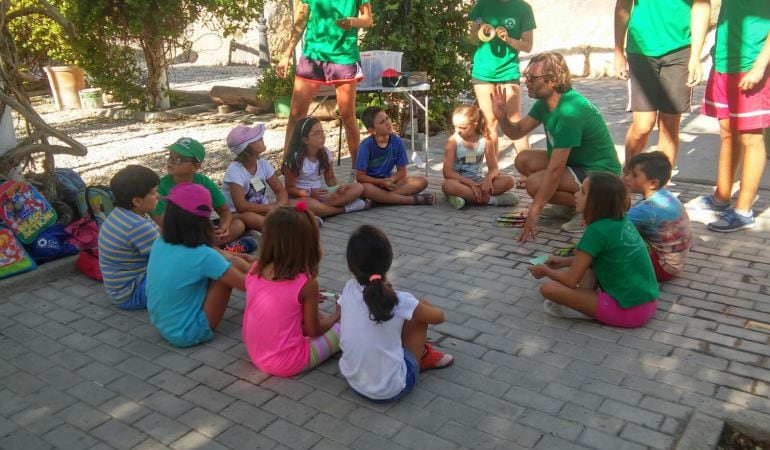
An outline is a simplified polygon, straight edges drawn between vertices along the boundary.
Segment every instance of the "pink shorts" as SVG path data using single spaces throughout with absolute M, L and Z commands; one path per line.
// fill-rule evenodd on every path
M 653 315 L 657 307 L 657 299 L 649 302 L 629 308 L 622 308 L 610 295 L 599 289 L 598 296 L 598 301 L 595 318 L 599 322 L 612 326 L 624 328 L 635 328 L 640 327 L 647 323 Z
M 731 129 L 740 131 L 759 130 L 770 127 L 770 76 L 766 76 L 752 91 L 744 91 L 739 88 L 739 83 L 745 73 L 726 74 L 717 72 L 712 69 L 707 84 L 702 107 L 702 113 L 720 120 L 729 119 Z

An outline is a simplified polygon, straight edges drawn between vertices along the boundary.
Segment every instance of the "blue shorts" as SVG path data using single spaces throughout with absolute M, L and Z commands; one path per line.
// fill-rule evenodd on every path
M 351 388 L 357 394 L 362 397 L 375 403 L 387 403 L 396 401 L 407 395 L 419 381 L 419 375 L 420 373 L 418 360 L 416 358 L 408 349 L 404 348 L 404 359 L 407 370 L 405 381 L 405 387 L 399 393 L 392 397 L 387 399 L 372 399 L 358 392 Z
M 135 288 L 130 298 L 121 303 L 117 304 L 117 308 L 125 310 L 137 310 L 146 309 L 147 305 L 146 280 L 146 276 L 144 276 L 139 284 Z

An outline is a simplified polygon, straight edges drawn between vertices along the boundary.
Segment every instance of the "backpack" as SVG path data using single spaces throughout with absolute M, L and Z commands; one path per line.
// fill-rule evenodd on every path
M 35 269 L 36 265 L 34 261 L 28 256 L 24 249 L 19 243 L 13 233 L 9 230 L 4 228 L 0 228 L 0 279 Z
M 56 168 L 54 171 L 57 181 L 56 185 L 57 193 L 57 200 L 62 202 L 71 207 L 73 212 L 78 212 L 77 193 L 86 188 L 86 184 L 77 172 L 72 169 L 66 168 Z
M 36 263 L 40 264 L 67 256 L 73 255 L 78 253 L 78 248 L 72 244 L 67 242 L 70 235 L 62 224 L 53 224 L 40 233 L 30 244 L 25 245 L 25 249 L 29 255 Z
M 22 243 L 27 244 L 31 243 L 36 236 L 57 220 L 57 215 L 55 211 L 42 195 L 31 185 L 22 181 L 8 181 L 0 184 L 0 221 L 5 227 L 9 228 Z
M 111 190 L 108 186 L 96 185 L 98 186 L 88 186 L 81 190 L 77 194 L 77 206 L 81 217 L 93 217 L 100 226 L 114 207 L 114 197 Z

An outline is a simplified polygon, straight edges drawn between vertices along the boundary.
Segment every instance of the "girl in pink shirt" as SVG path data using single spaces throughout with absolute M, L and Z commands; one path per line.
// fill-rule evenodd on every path
M 334 314 L 326 316 L 319 313 L 319 301 L 322 297 L 317 279 L 319 265 L 322 254 L 318 224 L 304 202 L 298 202 L 296 206 L 282 206 L 271 211 L 266 217 L 263 225 L 258 257 L 246 279 L 246 306 L 243 322 L 243 340 L 254 365 L 265 373 L 278 376 L 292 376 L 317 366 L 339 350 L 339 326 L 340 310 L 338 305 Z

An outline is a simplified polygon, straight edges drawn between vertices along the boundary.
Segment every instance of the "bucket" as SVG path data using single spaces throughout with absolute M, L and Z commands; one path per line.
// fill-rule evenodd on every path
M 81 106 L 79 95 L 79 91 L 85 89 L 85 84 L 84 73 L 82 69 L 72 64 L 67 66 L 48 66 L 44 68 L 50 85 L 56 108 L 59 110 L 71 108 L 80 108 Z
M 83 89 L 79 91 L 79 96 L 81 105 L 83 109 L 92 109 L 103 108 L 104 106 L 103 98 L 102 93 L 102 89 L 98 88 L 89 88 L 87 89 Z
M 360 53 L 362 69 L 363 69 L 364 80 L 358 84 L 361 87 L 382 87 L 382 72 L 388 69 L 392 69 L 397 72 L 401 72 L 401 62 L 403 53 L 397 51 L 376 50 L 372 51 L 365 51 Z

